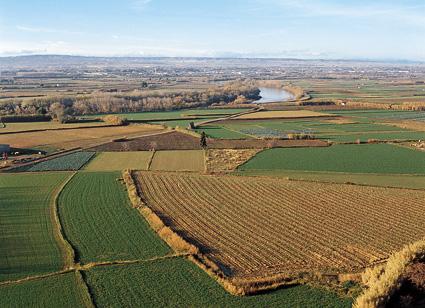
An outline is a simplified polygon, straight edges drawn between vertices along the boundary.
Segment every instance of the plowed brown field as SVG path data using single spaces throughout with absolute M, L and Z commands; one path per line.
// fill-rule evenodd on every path
M 248 280 L 265 279 L 276 275 L 294 277 L 303 272 L 329 272 L 336 273 L 357 271 L 370 264 L 387 258 L 390 253 L 399 250 L 406 244 L 425 236 L 425 191 L 394 189 L 337 184 L 294 182 L 280 179 L 225 176 L 209 176 L 180 174 L 140 172 L 135 173 L 140 190 L 147 204 L 176 231 L 200 248 L 203 253 L 218 264 L 225 275 L 234 279 Z

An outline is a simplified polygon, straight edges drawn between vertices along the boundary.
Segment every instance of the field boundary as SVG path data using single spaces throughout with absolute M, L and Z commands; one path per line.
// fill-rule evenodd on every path
M 84 301 L 88 308 L 94 308 L 97 306 L 94 300 L 93 292 L 92 292 L 90 287 L 86 280 L 84 271 L 76 270 L 75 273 L 77 282 L 77 286 L 79 286 L 82 291 L 86 296 L 85 295 Z
M 161 218 L 153 211 L 150 209 L 142 198 L 139 192 L 131 170 L 125 170 L 122 174 L 128 192 L 129 198 L 133 207 L 137 209 L 141 215 L 146 219 L 150 226 L 159 236 L 162 239 L 176 252 L 185 253 L 189 255 L 198 253 L 198 249 L 199 248 L 188 242 L 178 234 L 167 226 L 165 224 Z
M 151 227 L 172 249 L 178 253 L 179 251 L 185 253 L 187 258 L 194 263 L 211 277 L 215 279 L 226 291 L 234 295 L 250 295 L 279 288 L 279 287 L 300 284 L 302 281 L 301 277 L 290 278 L 286 275 L 275 275 L 269 278 L 244 280 L 240 279 L 233 279 L 226 276 L 217 263 L 212 260 L 200 251 L 199 247 L 189 242 L 187 239 L 165 224 L 162 218 L 151 209 L 143 198 L 143 194 L 139 189 L 132 170 L 125 170 L 122 175 L 133 207 L 138 209 L 140 213 L 147 221 Z
M 36 132 L 42 132 L 55 131 L 68 130 L 83 129 L 100 128 L 104 128 L 121 126 L 123 125 L 117 125 L 105 124 L 107 125 L 91 126 L 72 127 L 66 128 L 67 127 L 61 128 L 54 128 L 38 129 L 26 130 L 22 131 L 2 132 L 0 130 L 0 135 L 15 134 L 31 133 Z
M 66 238 L 61 221 L 59 213 L 59 198 L 62 192 L 69 182 L 73 179 L 77 172 L 74 172 L 55 192 L 55 197 L 50 207 L 50 211 L 52 222 L 55 228 L 54 236 L 62 252 L 64 260 L 64 269 L 71 269 L 75 263 L 75 250 L 69 240 Z
M 151 167 L 154 157 L 156 153 L 156 152 L 155 148 L 152 152 L 152 153 L 149 160 L 147 164 L 147 169 L 145 170 L 149 171 Z

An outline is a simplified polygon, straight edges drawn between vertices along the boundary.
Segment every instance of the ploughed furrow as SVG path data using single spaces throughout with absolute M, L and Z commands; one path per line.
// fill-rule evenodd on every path
M 425 191 L 421 191 L 349 185 L 289 181 L 282 179 L 224 176 L 209 176 L 189 174 L 138 172 L 137 181 L 147 205 L 169 222 L 171 227 L 198 245 L 202 252 L 217 262 L 229 277 L 245 279 L 265 278 L 277 274 L 295 275 L 307 271 L 338 272 L 356 271 L 374 262 L 386 258 L 389 254 L 407 244 L 425 236 Z

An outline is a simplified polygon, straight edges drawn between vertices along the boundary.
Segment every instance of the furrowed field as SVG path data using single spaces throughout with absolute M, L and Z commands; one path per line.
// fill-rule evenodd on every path
M 119 260 L 147 259 L 167 254 L 169 250 L 165 243 L 157 239 L 156 235 L 150 228 L 146 221 L 141 217 L 136 209 L 131 208 L 124 186 L 117 180 L 121 177 L 119 172 L 81 172 L 76 175 L 67 185 L 59 196 L 59 216 L 66 236 L 76 250 L 77 261 L 85 263 L 92 262 Z
M 402 147 L 388 144 L 369 144 L 367 145 L 335 145 L 330 147 L 314 148 L 310 148 L 272 149 L 264 151 L 258 154 L 253 158 L 238 168 L 241 171 L 268 170 L 292 170 L 315 171 L 347 172 L 356 173 L 419 174 L 425 174 L 425 153 Z
M 223 177 L 138 172 L 137 182 L 149 207 L 161 214 L 177 230 L 181 230 L 189 240 L 197 244 L 205 254 L 217 263 L 225 274 L 236 284 L 240 281 L 254 281 L 279 275 L 283 277 L 295 277 L 302 272 L 347 272 L 358 271 L 371 264 L 387 258 L 390 253 L 399 249 L 406 244 L 425 236 L 425 191 L 421 191 L 334 184 L 295 182 L 277 179 L 236 177 L 229 176 Z
M 92 307 L 90 297 L 81 279 L 80 273 L 72 272 L 42 279 L 0 286 L 0 297 L 2 300 L 1 306 L 6 308 L 19 307 L 44 307 L 48 308 L 63 307 L 67 307 L 71 308 L 78 307 Z
M 323 307 L 351 307 L 351 299 L 342 299 L 331 292 L 306 286 L 292 287 L 275 291 L 267 294 L 245 297 L 233 296 L 228 293 L 204 272 L 199 268 L 185 259 L 181 258 L 170 259 L 144 263 L 139 265 L 121 266 L 113 266 L 105 268 L 96 268 L 87 273 L 87 279 L 92 288 L 96 303 L 101 307 L 122 307 L 126 306 L 161 307 L 169 306 L 178 307 L 248 307 L 258 306 L 279 307 L 315 307 L 319 304 Z
M 64 264 L 60 248 L 56 240 L 55 234 L 57 230 L 53 222 L 52 210 L 54 206 L 54 199 L 61 185 L 71 175 L 68 173 L 46 174 L 13 174 L 0 176 L 0 281 L 13 280 L 32 275 L 36 275 L 60 270 Z

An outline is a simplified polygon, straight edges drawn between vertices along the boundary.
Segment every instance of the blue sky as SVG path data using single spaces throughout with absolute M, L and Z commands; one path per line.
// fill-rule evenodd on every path
M 305 0 L 220 0 L 209 1 L 195 0 L 41 0 L 0 0 L 0 55 L 37 54 L 64 54 L 114 56 L 232 56 L 265 57 L 331 58 L 408 59 L 425 61 L 425 0 L 386 1 L 382 0 L 367 1 Z

